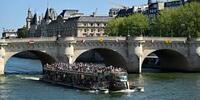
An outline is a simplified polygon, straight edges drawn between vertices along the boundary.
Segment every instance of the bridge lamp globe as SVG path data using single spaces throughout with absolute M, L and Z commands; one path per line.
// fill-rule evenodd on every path
M 196 50 L 196 52 L 198 55 L 199 57 L 200 55 L 200 48 L 199 46 Z

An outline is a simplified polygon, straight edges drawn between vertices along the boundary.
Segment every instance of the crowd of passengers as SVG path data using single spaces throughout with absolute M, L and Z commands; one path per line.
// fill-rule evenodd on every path
M 79 72 L 90 73 L 106 73 L 117 72 L 121 72 L 126 71 L 123 68 L 111 66 L 106 66 L 102 64 L 86 63 L 77 63 L 71 64 L 60 62 L 56 62 L 58 63 L 48 64 L 47 64 L 43 67 L 50 70 L 61 71 Z

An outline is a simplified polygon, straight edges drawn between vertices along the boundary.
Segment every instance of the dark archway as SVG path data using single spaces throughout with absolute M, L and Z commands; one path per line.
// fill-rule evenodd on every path
M 29 50 L 27 51 L 23 51 L 13 55 L 14 56 L 10 57 L 6 63 L 5 69 L 5 73 L 22 74 L 27 74 L 42 73 L 43 71 L 43 66 L 48 63 L 48 64 L 52 64 L 52 63 L 56 62 L 56 59 L 54 58 L 48 54 L 40 51 L 33 50 Z M 19 67 L 20 65 L 20 69 L 15 68 L 15 67 Z M 38 67 L 36 68 L 29 68 L 31 67 Z M 8 70 L 13 70 L 12 69 L 16 71 L 10 71 Z M 34 71 L 31 71 L 32 70 Z
M 117 67 L 121 67 L 127 69 L 127 64 L 125 58 L 119 53 L 110 49 L 102 48 L 95 48 L 97 49 L 92 49 L 87 51 L 83 53 L 78 57 L 77 58 L 75 61 L 76 62 L 83 62 L 90 63 L 90 62 L 94 63 L 98 63 L 105 64 L 107 66 L 111 65 Z
M 159 69 L 161 71 L 187 71 L 188 67 L 189 69 L 189 64 L 186 57 L 180 53 L 174 50 L 166 49 L 160 49 L 162 50 L 158 50 L 153 52 L 146 57 L 143 62 L 142 66 L 143 70 L 144 68 Z

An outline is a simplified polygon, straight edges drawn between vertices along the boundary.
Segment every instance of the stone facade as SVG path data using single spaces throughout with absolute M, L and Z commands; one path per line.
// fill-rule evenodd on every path
M 41 16 L 37 22 L 37 15 L 32 16 L 30 9 L 28 10 L 27 23 L 27 29 L 29 29 L 29 33 L 28 36 L 31 37 L 49 37 L 56 36 L 60 35 L 61 37 L 74 36 L 79 37 L 98 36 L 102 36 L 104 35 L 104 31 L 106 24 L 106 22 L 112 18 L 113 17 L 103 16 L 97 16 L 93 15 L 89 16 L 85 16 L 77 10 L 73 10 L 69 9 L 67 10 L 63 10 L 58 16 L 54 9 L 50 8 L 52 9 L 47 9 L 44 17 L 41 20 Z

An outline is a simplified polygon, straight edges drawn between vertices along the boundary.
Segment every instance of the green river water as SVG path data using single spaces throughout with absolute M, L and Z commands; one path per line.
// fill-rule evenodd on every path
M 4 76 L 0 76 L 0 100 L 200 100 L 200 73 L 156 73 L 150 72 L 148 73 L 143 73 L 142 75 L 134 74 L 129 74 L 129 80 L 135 82 L 144 86 L 144 92 L 122 93 L 102 94 L 104 93 L 93 93 L 90 91 L 83 91 L 75 89 L 70 89 L 66 87 L 49 84 L 36 80 L 42 75 L 29 75 L 9 74 Z M 25 72 L 28 70 L 34 73 L 42 69 L 34 66 L 38 66 L 38 61 L 32 60 L 28 60 L 16 58 L 11 58 L 13 59 L 7 63 L 6 69 L 8 73 L 17 72 L 22 73 L 20 72 Z M 24 62 L 28 62 L 29 66 L 28 68 L 19 67 L 26 63 L 21 63 L 20 61 Z

